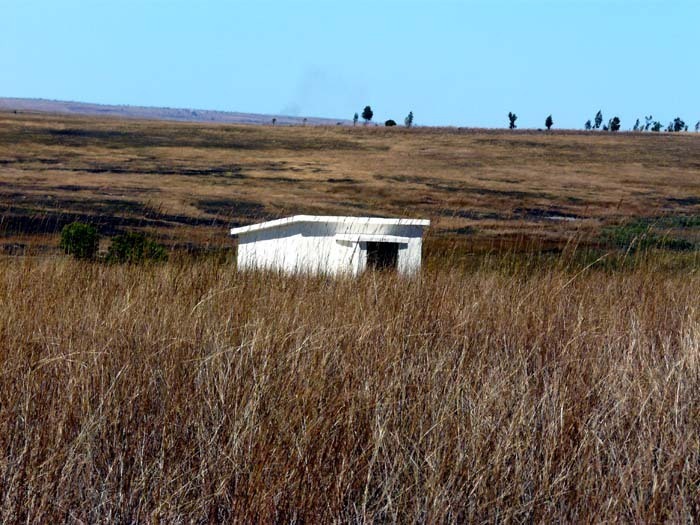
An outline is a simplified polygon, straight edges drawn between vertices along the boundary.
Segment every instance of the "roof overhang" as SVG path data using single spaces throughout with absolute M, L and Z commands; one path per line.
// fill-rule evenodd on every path
M 380 235 L 362 234 L 336 234 L 335 238 L 337 242 L 346 242 L 350 243 L 365 242 L 381 242 L 403 244 L 407 244 L 409 241 L 409 237 L 378 234 Z
M 295 216 L 239 227 L 230 229 L 230 235 L 239 235 L 252 232 L 280 227 L 298 223 L 339 223 L 351 226 L 383 226 L 388 225 L 415 226 L 426 227 L 430 225 L 430 221 L 423 219 L 408 219 L 365 217 L 330 216 L 295 215 Z M 387 242 L 397 242 L 395 241 L 384 241 Z

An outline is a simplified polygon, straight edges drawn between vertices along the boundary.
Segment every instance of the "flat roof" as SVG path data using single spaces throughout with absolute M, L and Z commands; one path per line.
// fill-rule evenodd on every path
M 370 217 L 330 216 L 297 215 L 289 217 L 230 229 L 230 235 L 239 235 L 245 233 L 262 230 L 280 227 L 296 223 L 337 223 L 365 225 L 392 225 L 421 226 L 425 227 L 430 225 L 430 221 L 425 219 L 386 218 Z

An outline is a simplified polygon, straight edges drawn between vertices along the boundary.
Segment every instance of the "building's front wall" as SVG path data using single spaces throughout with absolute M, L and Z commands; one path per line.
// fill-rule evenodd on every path
M 243 269 L 261 268 L 289 272 L 340 274 L 356 275 L 365 270 L 367 258 L 366 242 L 340 239 L 336 236 L 349 234 L 366 235 L 389 235 L 409 238 L 407 242 L 399 245 L 397 269 L 401 274 L 414 274 L 421 266 L 422 234 L 423 228 L 419 226 L 397 225 L 371 225 L 354 222 L 342 223 L 299 222 L 273 228 L 244 233 L 239 236 L 238 253 L 238 268 Z

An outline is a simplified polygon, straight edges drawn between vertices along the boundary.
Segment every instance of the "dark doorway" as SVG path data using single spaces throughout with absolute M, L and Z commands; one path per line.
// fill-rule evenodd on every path
M 367 268 L 383 270 L 388 269 L 397 269 L 399 244 L 397 243 L 383 242 L 367 242 Z

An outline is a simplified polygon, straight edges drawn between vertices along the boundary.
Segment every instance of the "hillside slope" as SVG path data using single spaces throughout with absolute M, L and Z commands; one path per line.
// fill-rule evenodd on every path
M 527 238 L 558 247 L 578 237 L 594 244 L 607 230 L 632 221 L 634 227 L 658 223 L 662 234 L 697 242 L 700 225 L 700 134 L 550 133 L 430 129 L 240 126 L 0 113 L 0 194 L 2 243 L 13 243 L 28 235 L 47 235 L 43 242 L 55 243 L 55 235 L 66 222 L 79 219 L 97 223 L 106 235 L 132 228 L 147 228 L 170 242 L 191 244 L 228 243 L 227 227 L 297 213 L 426 217 L 433 221 L 432 234 L 456 236 L 481 245 Z
M 348 124 L 348 120 L 298 116 L 273 115 L 183 108 L 151 107 L 120 105 L 109 105 L 79 102 L 38 99 L 14 98 L 0 98 L 0 111 L 11 111 L 45 113 L 102 117 L 106 116 L 122 118 L 157 120 L 168 120 L 188 122 L 210 122 L 236 124 L 270 124 L 275 117 L 277 125 L 325 125 Z

